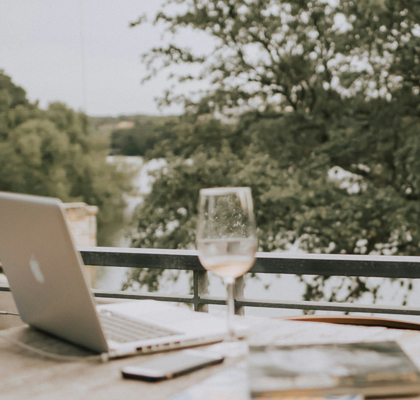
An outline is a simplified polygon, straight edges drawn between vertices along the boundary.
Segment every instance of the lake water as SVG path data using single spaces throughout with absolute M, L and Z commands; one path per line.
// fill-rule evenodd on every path
M 245 297 L 255 299 L 267 300 L 280 299 L 286 301 L 301 301 L 306 286 L 299 281 L 298 277 L 291 275 L 278 276 L 270 274 L 257 274 L 256 278 L 245 277 Z M 167 164 L 165 160 L 159 159 L 146 162 L 140 157 L 109 156 L 107 161 L 121 166 L 126 165 L 137 170 L 133 183 L 135 189 L 133 193 L 126 197 L 127 202 L 126 217 L 127 223 L 136 206 L 141 203 L 144 195 L 150 193 L 152 180 L 148 173 Z M 177 271 L 165 271 L 158 293 L 171 294 L 188 294 L 190 290 L 190 275 L 182 270 L 179 276 Z M 131 269 L 127 268 L 106 268 L 102 267 L 97 269 L 97 287 L 103 290 L 116 291 L 121 290 L 121 286 Z M 403 297 L 403 293 L 398 282 L 383 281 L 380 291 L 380 298 L 376 303 L 383 305 L 400 305 Z M 246 315 L 256 315 L 269 317 L 302 314 L 300 310 L 265 309 L 246 307 Z M 209 274 L 209 295 L 225 297 L 226 290 L 220 278 Z M 420 307 L 420 283 L 417 279 L 408 298 L 408 306 Z M 126 247 L 130 245 L 127 236 L 127 230 L 123 230 L 113 245 L 117 247 Z M 372 297 L 370 293 L 366 293 L 358 303 L 363 304 L 372 304 Z M 420 317 L 398 317 L 399 319 L 420 322 Z M 302 251 L 292 246 L 288 252 L 295 254 Z M 210 306 L 210 312 L 220 310 L 223 306 Z M 368 278 L 375 282 L 379 282 L 378 278 Z M 143 293 L 148 292 L 144 289 L 138 290 Z M 381 315 L 385 317 L 395 318 L 391 316 Z M 329 284 L 334 284 L 333 278 Z M 324 312 L 316 312 L 321 315 Z

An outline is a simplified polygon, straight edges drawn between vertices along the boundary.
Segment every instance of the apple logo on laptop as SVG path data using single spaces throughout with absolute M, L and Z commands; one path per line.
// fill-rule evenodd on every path
M 44 283 L 45 281 L 44 275 L 43 275 L 38 262 L 33 254 L 32 253 L 29 263 L 30 267 L 33 274 L 36 280 L 40 283 Z

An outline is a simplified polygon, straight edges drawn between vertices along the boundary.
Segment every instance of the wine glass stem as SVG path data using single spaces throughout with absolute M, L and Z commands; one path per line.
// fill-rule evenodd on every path
M 227 322 L 228 334 L 227 339 L 228 341 L 232 341 L 236 340 L 236 336 L 233 324 L 234 312 L 235 305 L 234 302 L 234 289 L 235 279 L 233 278 L 225 278 L 225 283 L 227 287 Z

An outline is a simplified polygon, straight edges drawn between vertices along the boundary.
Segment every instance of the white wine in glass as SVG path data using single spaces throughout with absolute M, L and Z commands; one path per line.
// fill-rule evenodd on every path
M 258 245 L 253 208 L 251 189 L 247 187 L 233 187 L 231 188 L 220 188 L 202 189 L 199 196 L 197 234 L 196 240 L 200 261 L 204 268 L 223 279 L 227 286 L 228 294 L 227 304 L 228 308 L 228 340 L 235 340 L 235 334 L 232 323 L 234 311 L 234 287 L 235 279 L 241 276 L 251 268 L 255 260 L 255 254 Z

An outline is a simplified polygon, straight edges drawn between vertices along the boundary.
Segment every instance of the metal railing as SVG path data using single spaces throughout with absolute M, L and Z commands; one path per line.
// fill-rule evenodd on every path
M 130 299 L 154 299 L 163 301 L 189 303 L 193 305 L 195 311 L 208 311 L 208 304 L 225 305 L 225 298 L 210 296 L 208 292 L 208 279 L 207 272 L 200 264 L 196 251 L 148 249 L 81 247 L 80 251 L 85 264 L 94 266 L 184 270 L 193 272 L 193 295 L 173 295 L 169 296 L 153 293 L 142 294 L 128 291 L 110 292 L 94 290 L 95 297 Z M 372 256 L 311 254 L 303 255 L 286 255 L 279 253 L 257 253 L 256 261 L 249 273 L 338 276 L 351 276 L 419 279 L 420 275 L 420 257 L 396 256 Z M 334 303 L 311 301 L 291 301 L 250 299 L 244 297 L 244 286 L 243 279 L 239 278 L 236 285 L 235 310 L 236 314 L 243 314 L 245 307 L 262 307 L 307 310 L 317 310 L 408 315 L 420 315 L 420 307 L 365 305 L 349 303 Z
M 193 295 L 163 295 L 155 293 L 141 293 L 130 291 L 121 291 L 113 292 L 98 290 L 92 290 L 95 296 L 101 298 L 126 299 L 151 299 L 192 304 L 195 311 L 208 311 L 208 304 L 225 305 L 225 298 L 210 296 L 208 292 L 209 282 L 207 272 L 200 264 L 196 251 L 152 249 L 114 248 L 100 247 L 79 247 L 85 265 L 108 267 L 141 268 L 156 269 L 183 270 L 193 272 Z M 329 255 L 325 254 L 286 255 L 279 253 L 260 253 L 256 257 L 256 261 L 249 273 L 337 276 L 348 276 L 420 279 L 420 257 L 396 256 Z M 244 307 L 256 307 L 309 310 L 407 315 L 420 315 L 420 307 L 367 305 L 348 303 L 309 301 L 294 301 L 250 299 L 244 297 L 244 283 L 243 278 L 239 278 L 236 283 L 235 296 L 235 313 L 244 314 Z M 0 291 L 6 292 L 11 290 L 6 286 L 0 286 Z

